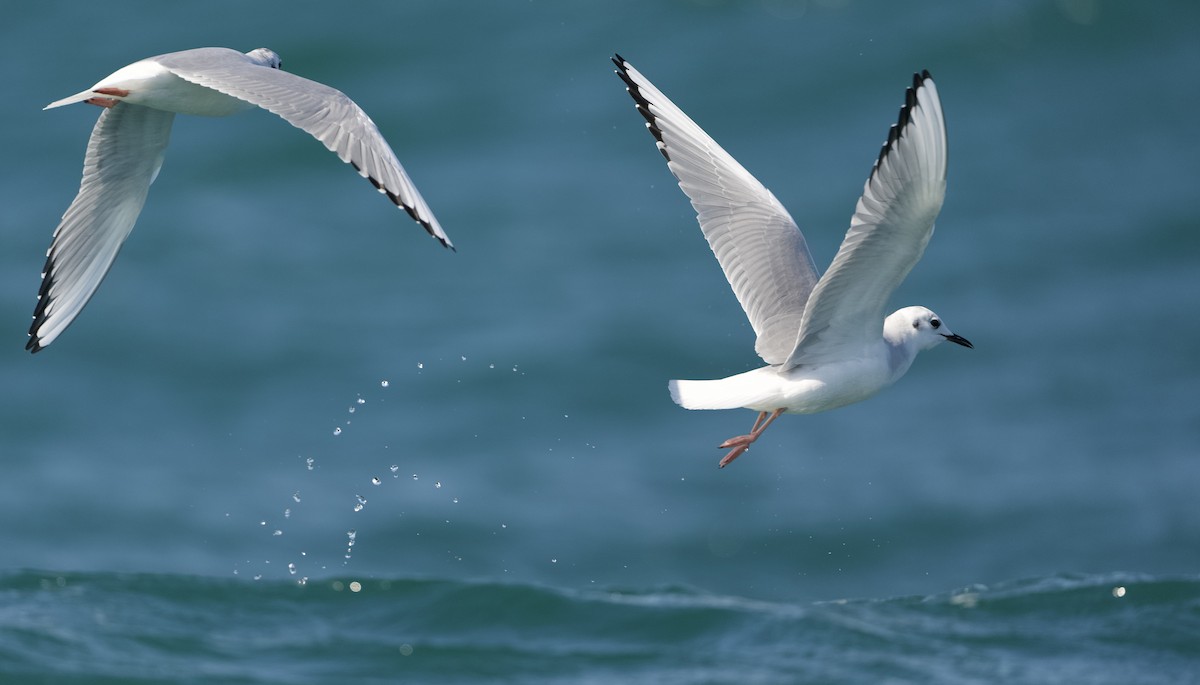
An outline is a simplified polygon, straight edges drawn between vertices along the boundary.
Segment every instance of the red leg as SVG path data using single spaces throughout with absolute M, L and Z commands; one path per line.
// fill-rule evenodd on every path
M 751 434 L 757 432 L 760 425 L 762 421 L 766 418 L 768 414 L 764 411 L 759 413 L 752 427 Z
M 118 97 L 96 97 L 85 100 L 86 103 L 106 108 L 111 108 L 121 100 L 119 99 L 129 95 L 131 91 L 124 89 L 109 87 L 95 89 L 93 92 L 99 95 L 109 95 Z
M 760 412 L 752 428 L 751 433 L 731 438 L 722 443 L 718 448 L 734 448 L 719 462 L 719 468 L 723 468 L 744 453 L 749 447 L 765 430 L 768 426 L 784 412 L 784 408 L 774 410 L 768 417 L 767 412 Z

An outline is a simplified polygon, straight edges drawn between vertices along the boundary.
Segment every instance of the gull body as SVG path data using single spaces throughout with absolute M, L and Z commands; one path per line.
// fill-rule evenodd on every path
M 922 306 L 906 307 L 883 317 L 885 302 L 922 255 L 945 196 L 948 140 L 936 87 L 928 72 L 915 74 L 897 123 L 891 129 L 855 209 L 850 228 L 827 272 L 818 273 L 802 233 L 781 202 L 627 61 L 618 56 L 613 60 L 669 167 L 696 210 L 699 224 L 757 335 L 756 351 L 768 365 L 723 379 L 669 381 L 672 400 L 687 409 L 749 409 L 760 412 L 750 433 L 724 441 L 719 447 L 733 449 L 719 462 L 722 468 L 741 454 L 783 413 L 808 414 L 829 410 L 867 399 L 905 375 L 918 353 L 948 341 L 972 348 L 971 342 L 949 330 L 935 313 Z
M 123 67 L 86 90 L 50 104 L 45 109 L 83 102 L 104 108 L 87 145 L 81 188 L 53 234 L 26 348 L 35 353 L 55 340 L 72 322 L 95 293 L 137 220 L 151 185 L 160 171 L 175 115 L 227 116 L 259 107 L 272 112 L 311 135 L 356 170 L 446 247 L 453 245 L 371 119 L 352 100 L 334 88 L 282 71 L 279 55 L 264 47 L 244 53 L 224 48 L 200 48 L 151 57 Z

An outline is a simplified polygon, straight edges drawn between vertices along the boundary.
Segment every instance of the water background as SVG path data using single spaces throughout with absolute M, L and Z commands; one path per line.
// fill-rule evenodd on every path
M 1200 672 L 1200 403 L 1200 218 L 1194 116 L 1200 109 L 1200 10 L 1191 2 L 777 2 L 360 2 L 334 10 L 323 4 L 41 2 L 7 8 L 0 34 L 7 95 L 0 140 L 7 158 L 0 197 L 0 571 L 0 682 L 547 682 L 1182 682 Z M 718 471 L 719 441 L 750 428 L 752 412 L 686 412 L 669 401 L 666 379 L 724 377 L 758 365 L 750 329 L 608 58 L 624 55 L 779 196 L 804 230 L 819 266 L 830 261 L 913 71 L 930 69 L 944 101 L 951 143 L 949 191 L 934 240 L 893 301 L 930 306 L 977 349 L 938 347 L 881 396 L 828 414 L 780 419 L 733 467 Z M 344 90 L 374 118 L 459 249 L 447 252 L 313 140 L 267 113 L 176 120 L 166 162 L 134 232 L 98 294 L 66 334 L 35 357 L 22 350 L 50 234 L 75 192 L 95 108 L 39 109 L 144 56 L 204 45 L 276 49 L 288 70 Z

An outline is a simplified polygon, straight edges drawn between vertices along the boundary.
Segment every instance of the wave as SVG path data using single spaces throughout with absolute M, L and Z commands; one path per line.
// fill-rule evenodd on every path
M 194 682 L 301 683 L 465 682 L 576 683 L 1014 682 L 1175 683 L 1194 677 L 1200 633 L 1200 577 L 1159 577 L 1131 574 L 1059 575 L 958 589 L 938 595 L 796 603 L 715 595 L 691 587 L 567 589 L 528 584 L 440 579 L 322 579 L 299 583 L 153 574 L 26 572 L 0 574 L 0 682 Z

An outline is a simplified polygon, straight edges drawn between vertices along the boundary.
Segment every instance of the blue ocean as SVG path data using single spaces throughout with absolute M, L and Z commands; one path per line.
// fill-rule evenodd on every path
M 1194 119 L 1200 108 L 1200 5 L 1191 2 L 779 0 L 576 3 L 549 2 L 167 3 L 46 1 L 5 7 L 0 46 L 6 76 L 0 282 L 0 683 L 1200 683 L 1200 216 Z M 945 109 L 951 148 L 947 197 L 932 243 L 892 300 L 931 307 L 976 349 L 945 345 L 923 354 L 903 380 L 872 399 L 824 414 L 781 417 L 743 457 L 719 471 L 720 441 L 750 429 L 752 411 L 687 412 L 670 401 L 668 378 L 718 378 L 759 366 L 752 331 L 609 58 L 619 51 L 777 195 L 804 231 L 819 267 L 831 261 L 914 71 L 931 70 Z M 372 117 L 457 246 L 449 252 L 309 136 L 262 110 L 221 119 L 178 117 L 164 165 L 134 231 L 96 296 L 63 336 L 34 356 L 23 349 L 52 232 L 76 192 L 97 107 L 42 108 L 143 57 L 200 46 L 275 49 L 287 70 L 343 90 Z

